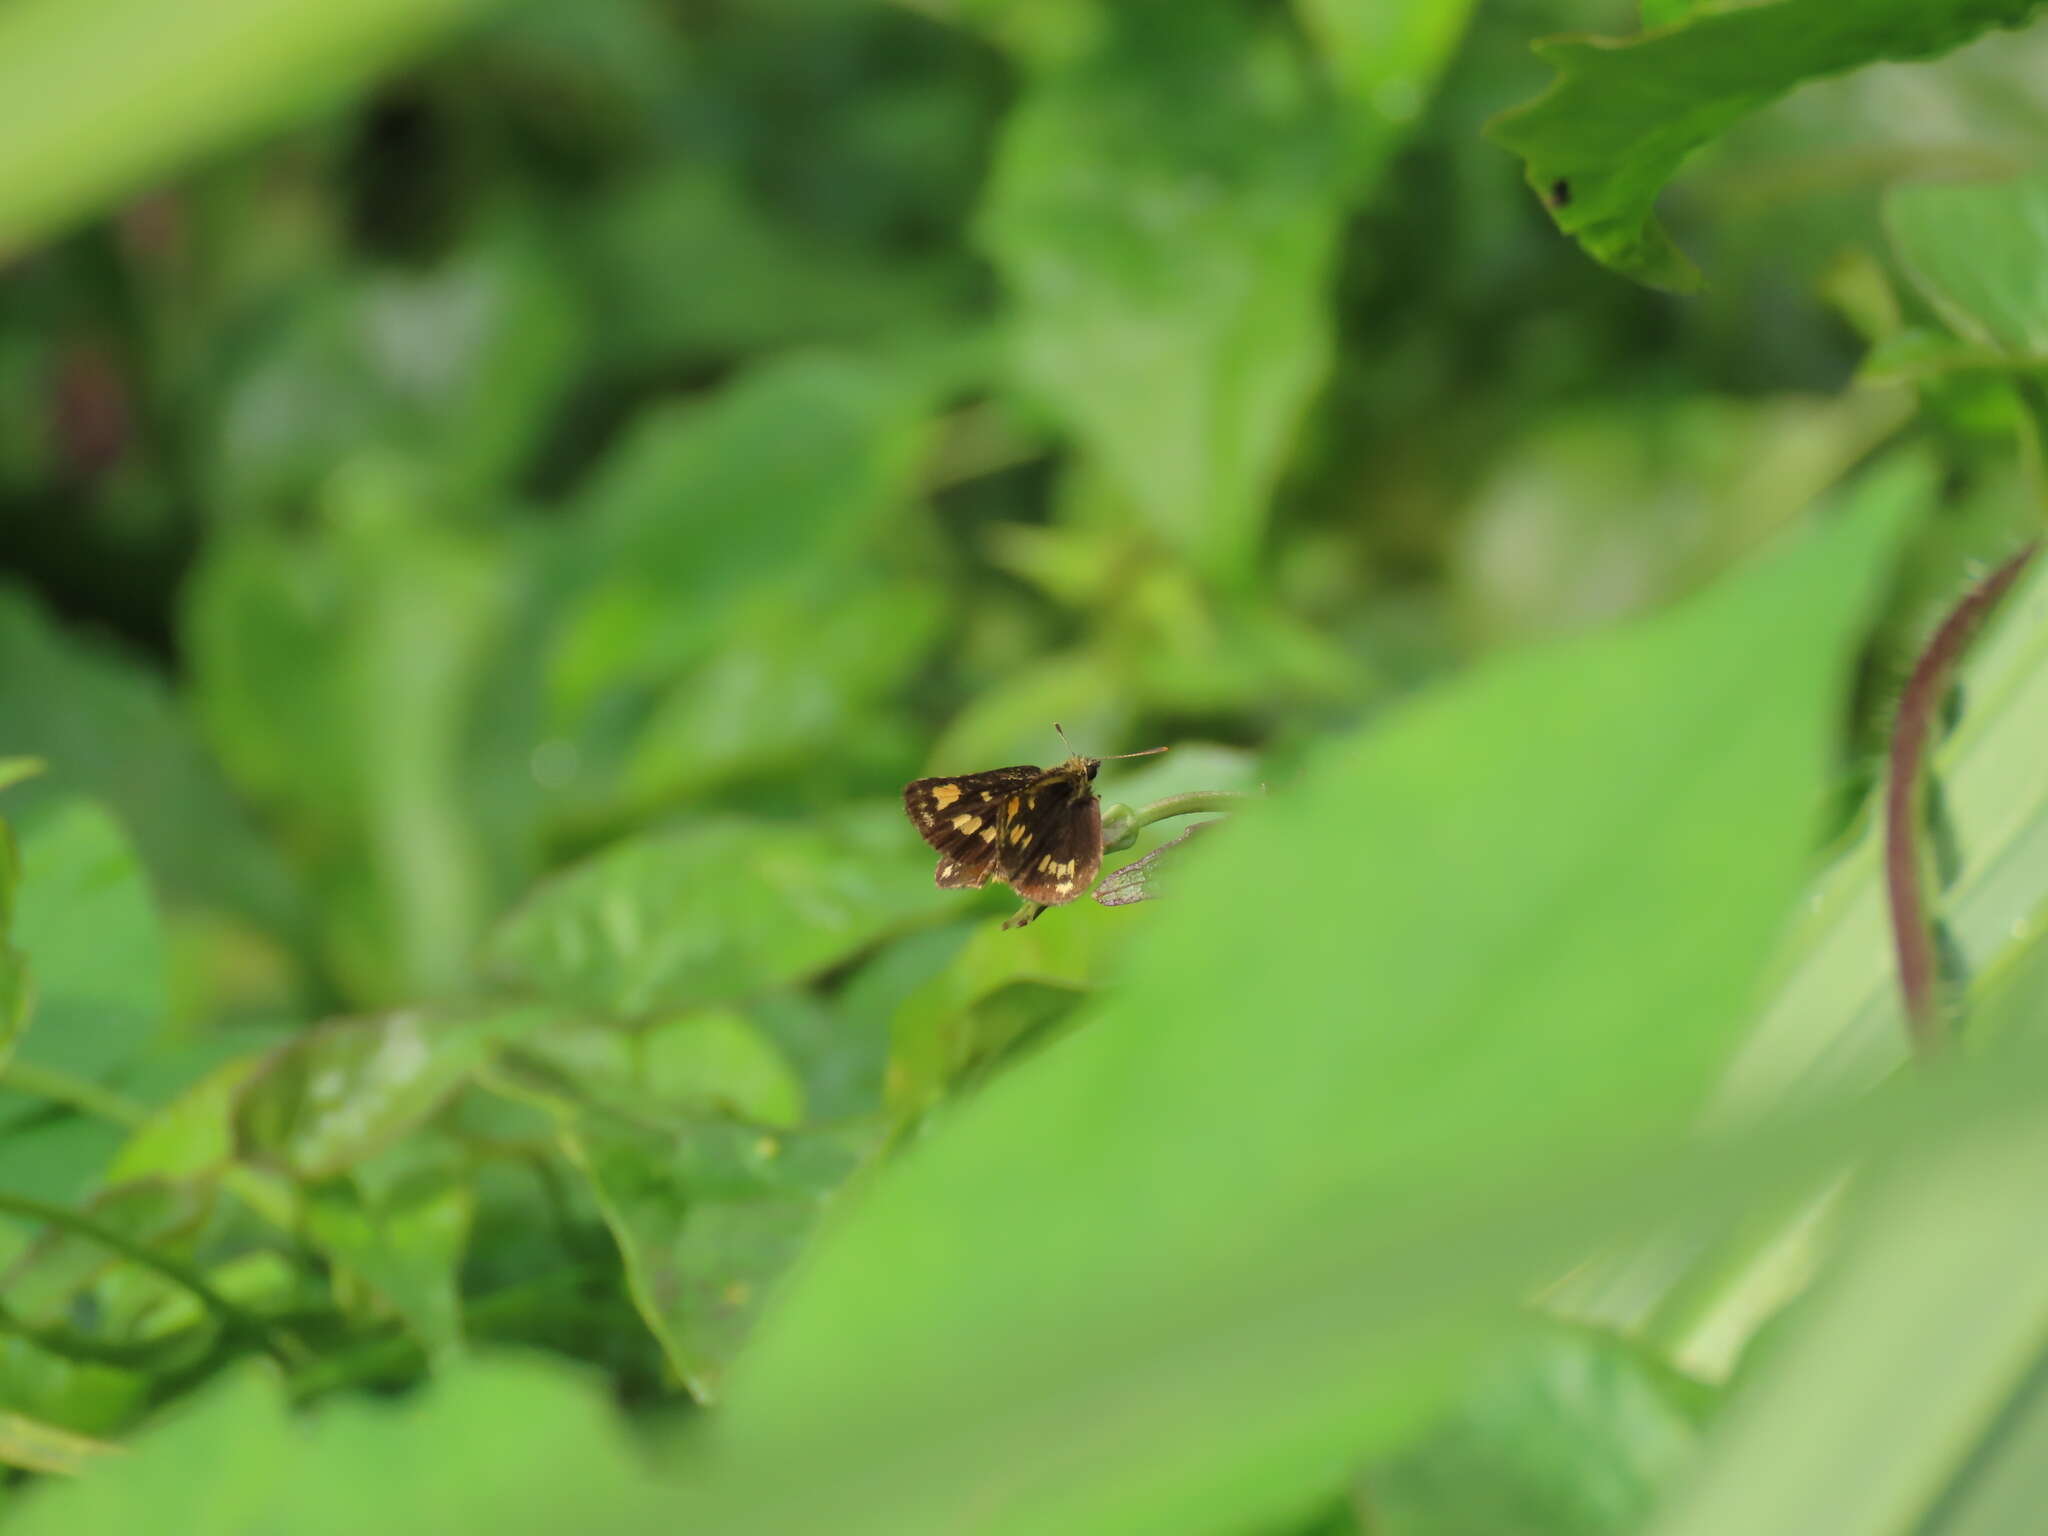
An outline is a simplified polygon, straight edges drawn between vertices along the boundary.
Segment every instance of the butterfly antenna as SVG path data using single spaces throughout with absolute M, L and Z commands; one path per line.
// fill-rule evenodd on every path
M 1158 754 L 1171 750 L 1166 745 L 1142 751 L 1123 754 L 1112 754 L 1098 760 L 1103 761 Z M 1067 751 L 1071 754 L 1073 750 L 1060 724 L 1055 721 L 1054 728 Z

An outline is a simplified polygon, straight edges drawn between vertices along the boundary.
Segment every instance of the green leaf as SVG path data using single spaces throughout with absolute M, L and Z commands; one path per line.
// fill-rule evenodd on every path
M 0 250 L 20 250 L 150 180 L 167 176 L 190 160 L 255 132 L 331 105 L 340 94 L 439 35 L 478 7 L 473 0 L 381 0 L 340 8 L 297 6 L 282 0 L 205 0 L 170 13 L 148 0 L 109 0 L 87 13 L 61 0 L 19 0 L 0 11 L 0 139 L 16 152 L 0 185 Z
M 396 1401 L 353 1401 L 330 1406 L 307 1421 L 291 1416 L 275 1377 L 255 1366 L 232 1373 L 140 1438 L 124 1456 L 98 1461 L 73 1483 L 43 1488 L 11 1514 L 10 1529 L 24 1536 L 155 1530 L 218 1536 L 287 1528 L 297 1536 L 340 1536 L 372 1529 L 398 1536 L 490 1529 L 511 1536 L 541 1536 L 583 1523 L 594 1508 L 626 1521 L 656 1515 L 652 1485 L 598 1384 L 539 1360 L 502 1360 L 454 1367 L 418 1394 Z
M 1125 953 L 1137 927 L 1123 913 L 1113 917 L 1080 903 L 1047 914 L 1023 930 L 1005 930 L 990 922 L 975 928 L 949 967 L 901 999 L 894 1011 L 887 1084 L 889 1111 L 900 1120 L 933 1108 L 959 1079 L 985 1068 L 1101 984 Z M 1011 1004 L 1024 1002 L 1017 990 L 1051 995 L 1032 999 L 1032 1008 L 993 1006 L 993 1001 L 1007 993 Z
M 1980 1451 L 2005 1457 L 2000 1417 L 2027 1389 L 2027 1372 L 2048 1348 L 2048 1231 L 2037 1219 L 2040 1163 L 2048 1144 L 2038 1124 L 2001 1124 L 1947 1148 L 1928 1147 L 1863 1185 L 1860 1220 L 1828 1280 L 1800 1307 L 1765 1367 L 1750 1377 L 1718 1428 L 1707 1462 L 1653 1528 L 1658 1536 L 1704 1536 L 1737 1530 L 1753 1536 L 1824 1530 L 1843 1536 L 1963 1528 L 1973 1499 L 1996 1496 Z
M 1713 11 L 1745 3 L 1752 3 L 1752 0 L 1641 0 L 1641 21 L 1645 32 L 1677 25 Z
M 2048 175 L 2037 174 L 2001 182 L 1957 185 L 1911 184 L 1894 187 L 1886 198 L 1885 211 L 1893 249 L 1916 287 L 1959 337 L 1997 355 L 2033 366 L 2048 366 L 2048 280 L 2041 265 L 2048 250 Z
M 935 977 L 948 970 L 969 942 L 988 926 L 984 921 L 967 921 L 910 934 L 886 946 L 851 977 L 817 1027 L 796 1038 L 786 1024 L 776 1030 L 777 1039 L 799 1064 L 812 1114 L 821 1121 L 879 1113 L 885 1105 L 894 1021 L 905 1004 Z
M 2048 1456 L 2048 1351 L 2041 1351 L 2025 1366 L 2026 1373 L 2001 1406 L 1998 1420 L 1979 1441 L 1976 1454 L 1945 1491 L 1922 1529 L 1930 1536 L 2002 1536 L 2025 1529 L 2048 1495 L 2042 1472 Z
M 142 871 L 121 828 L 106 811 L 90 801 L 70 799 L 52 803 L 24 827 L 13 938 L 35 976 L 33 1020 L 16 1049 L 16 1064 L 95 1084 L 107 1084 L 146 1051 L 162 1021 L 167 1000 L 163 937 Z M 4 1178 L 9 1187 L 44 1198 L 69 1199 L 81 1195 L 113 1149 L 117 1133 L 109 1127 L 81 1122 L 51 1127 L 28 1142 L 11 1140 Z M 15 1118 L 42 1101 L 0 1087 L 0 1117 Z
M 718 650 L 668 691 L 645 722 L 622 769 L 627 804 L 652 807 L 690 801 L 714 789 L 755 784 L 778 774 L 813 782 L 835 771 L 849 778 L 848 753 L 901 760 L 909 732 L 890 721 L 889 704 L 937 638 L 945 604 L 927 585 L 852 574 L 855 589 L 834 600 L 764 604 L 760 612 L 722 637 Z
M 1616 1536 L 1639 1530 L 1661 1491 L 1694 1458 L 1709 1394 L 1613 1339 L 1550 1327 L 1503 1350 L 1449 1417 L 1411 1450 L 1372 1471 L 1366 1478 L 1375 1533 L 1396 1536 Z
M 1948 335 L 1927 329 L 1906 328 L 1873 344 L 1858 369 L 1858 383 L 1869 384 L 1913 382 L 1964 371 L 2009 369 L 2015 365 L 2007 354 L 1990 347 L 1960 342 Z
M 922 441 L 922 391 L 881 369 L 824 355 L 801 355 L 758 366 L 705 403 L 663 407 L 643 414 L 576 501 L 576 536 L 568 552 L 580 585 L 563 624 L 550 687 L 560 712 L 572 722 L 609 688 L 670 680 L 676 668 L 698 661 L 764 596 L 802 595 L 823 571 L 862 546 L 909 483 Z
M 27 1024 L 33 996 L 33 981 L 25 958 L 19 949 L 0 942 L 0 1075 L 3 1075 Z
M 673 1371 L 697 1399 L 708 1403 L 718 1395 L 725 1369 L 750 1331 L 768 1290 L 803 1250 L 828 1200 L 879 1139 L 872 1131 L 787 1136 L 737 1124 L 706 1122 L 667 1132 L 635 1131 L 595 1115 L 563 1133 L 568 1153 L 589 1178 L 626 1266 L 635 1305 L 659 1341 Z
M 625 1019 L 736 1000 L 818 973 L 888 933 L 943 909 L 948 894 L 931 886 L 929 854 L 895 807 L 878 807 L 801 826 L 728 819 L 632 838 L 547 882 L 497 929 L 485 951 L 494 975 L 560 1002 Z
M 941 265 L 894 250 L 886 261 L 859 247 L 820 244 L 813 232 L 785 223 L 751 197 L 725 164 L 678 158 L 625 181 L 597 206 L 588 227 L 574 232 L 585 244 L 592 272 L 588 291 L 606 326 L 607 356 L 667 366 L 678 355 L 718 355 L 900 336 L 958 322 L 949 312 L 972 303 L 972 273 L 958 256 Z
M 106 1170 L 109 1184 L 146 1178 L 185 1179 L 205 1177 L 225 1169 L 234 1156 L 233 1111 L 245 1084 L 263 1065 L 257 1057 L 240 1057 L 222 1064 L 134 1128 Z
M 165 679 L 138 657 L 104 640 L 62 625 L 29 593 L 0 584 L 0 753 L 27 752 L 48 760 L 48 773 L 8 799 L 20 815 L 82 792 L 117 812 L 153 878 L 171 902 L 205 902 L 288 930 L 295 916 L 296 897 L 280 859 L 261 843 L 245 812 L 234 801 L 219 766 L 207 757 L 188 718 L 182 715 Z
M 1437 1406 L 1445 1379 L 1507 1306 L 1597 1224 L 1588 1201 L 1674 1148 L 1733 1036 L 1800 872 L 1848 651 L 1906 515 L 1931 493 L 1926 471 L 1902 464 L 1869 480 L 1844 517 L 1660 621 L 1492 665 L 1322 754 L 1288 794 L 1232 820 L 1086 1027 L 993 1084 L 829 1234 L 760 1334 L 720 1424 L 734 1504 L 711 1503 L 730 1531 L 804 1529 L 829 1512 L 840 1530 L 982 1530 L 1092 1532 L 1236 1528 L 1295 1509 L 1354 1455 L 1393 1443 Z M 808 1476 L 764 1499 L 765 1479 L 794 1464 Z M 847 1496 L 853 1487 L 892 1489 L 886 1511 Z
M 502 1044 L 546 1023 L 547 1014 L 514 1010 L 446 1015 L 410 1010 L 373 1018 L 335 1021 L 306 1032 L 268 1058 L 242 1089 L 235 1110 L 236 1143 L 241 1154 L 281 1167 L 301 1179 L 317 1181 L 348 1170 L 381 1151 L 433 1115 Z
M 1537 44 L 1537 52 L 1559 71 L 1543 96 L 1494 120 L 1490 136 L 1524 160 L 1526 178 L 1562 229 L 1598 261 L 1646 285 L 1687 293 L 1700 288 L 1700 275 L 1653 216 L 1655 197 L 1691 153 L 1802 82 L 1884 61 L 1923 60 L 1955 49 L 1988 29 L 2022 27 L 2041 12 L 2043 0 L 1866 0 L 1851 6 L 1832 0 L 1772 0 L 1768 3 L 1694 12 L 1688 23 L 1626 41 L 1603 38 L 1557 38 Z
M 25 955 L 12 943 L 14 910 L 20 877 L 20 856 L 10 823 L 0 818 L 0 1076 L 4 1073 L 27 1022 L 33 993 L 33 982 Z
M 96 1231 L 82 1231 L 53 1221 L 5 1272 L 7 1312 L 36 1324 L 60 1323 L 70 1316 L 81 1296 L 110 1273 L 135 1262 L 102 1236 L 107 1233 L 138 1248 L 175 1253 L 185 1246 L 205 1216 L 204 1197 L 191 1190 L 167 1183 L 135 1183 L 93 1195 L 83 1214 Z
M 389 1302 L 433 1358 L 462 1346 L 462 1317 L 458 1273 L 467 1246 L 475 1201 L 468 1184 L 429 1168 L 416 1174 L 374 1191 L 348 1181 L 330 1181 L 307 1190 L 304 1211 L 307 1235 L 319 1248 L 364 1281 Z
M 662 1104 L 725 1112 L 758 1124 L 787 1128 L 803 1120 L 802 1089 L 788 1066 L 766 1038 L 737 1013 L 716 1011 L 661 1022 L 642 1032 L 637 1040 L 644 1091 Z
M 185 624 L 201 715 L 210 739 L 236 782 L 286 824 L 317 889 L 326 957 L 353 999 L 372 1005 L 450 992 L 466 979 L 471 947 L 487 918 L 529 870 L 534 853 L 514 832 L 498 836 L 478 781 L 533 785 L 482 747 L 481 692 L 510 627 L 518 573 L 504 542 L 435 526 L 427 486 L 413 465 L 357 458 L 329 476 L 319 527 L 293 537 L 253 528 L 214 542 L 186 592 Z
M 1045 410 L 1068 427 L 1115 482 L 1140 527 L 1225 580 L 1241 579 L 1264 531 L 1267 503 L 1302 415 L 1327 366 L 1330 341 L 1325 292 L 1345 201 L 1339 122 L 1279 32 L 1253 25 L 1238 6 L 1209 0 L 1151 0 L 1105 8 L 1097 46 L 1040 73 L 1007 121 L 979 232 L 1013 297 L 1015 371 Z
M 506 1059 L 504 1085 L 563 1111 L 586 1105 L 650 1123 L 668 1123 L 679 1117 L 722 1113 L 774 1128 L 793 1126 L 804 1118 L 803 1087 L 771 1041 L 738 1012 L 715 1010 L 655 1021 L 637 1030 L 585 1018 L 555 1020 Z
M 132 1423 L 136 1414 L 148 1401 L 152 1378 L 138 1370 L 66 1358 L 16 1335 L 0 1337 L 0 1392 L 12 1409 L 76 1433 L 98 1436 L 116 1434 Z

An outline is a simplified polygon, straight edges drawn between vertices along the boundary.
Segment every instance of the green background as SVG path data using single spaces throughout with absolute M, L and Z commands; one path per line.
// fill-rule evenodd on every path
M 626 1531 L 1548 1536 L 2022 1532 L 2042 1506 L 2048 1263 L 2038 1205 L 2048 967 L 2048 579 L 2022 578 L 1942 703 L 1910 842 L 1941 967 L 1937 1057 L 1913 1061 L 1893 969 L 1877 795 L 1901 689 L 1944 613 L 2038 532 L 2048 314 L 2048 31 L 2038 0 L 476 0 L 5 1 L 0 24 L 0 1532 Z M 1125 876 L 1129 905 L 1078 902 L 1008 931 L 1009 893 L 941 891 L 897 796 L 909 778 L 1057 758 L 1056 721 L 1083 752 L 1173 751 L 1102 768 L 1106 803 L 1243 793 L 1225 826 Z

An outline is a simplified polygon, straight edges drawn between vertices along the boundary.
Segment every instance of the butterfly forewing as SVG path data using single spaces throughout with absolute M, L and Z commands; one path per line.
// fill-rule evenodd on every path
M 1008 802 L 1042 777 L 1042 770 L 1033 765 L 1018 765 L 965 775 L 928 778 L 912 782 L 904 790 L 905 811 L 926 841 L 941 855 L 935 871 L 935 883 L 945 888 L 980 887 L 1000 874 L 998 856 Z

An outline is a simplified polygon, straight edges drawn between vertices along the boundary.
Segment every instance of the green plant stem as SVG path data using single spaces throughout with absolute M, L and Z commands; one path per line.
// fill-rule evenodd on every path
M 1247 803 L 1262 799 L 1262 795 L 1244 792 L 1206 791 L 1192 791 L 1149 803 L 1135 813 L 1140 827 L 1165 819 L 1184 815 L 1217 812 L 1229 812 L 1240 808 Z
M 221 1322 L 230 1333 L 251 1339 L 284 1365 L 293 1364 L 294 1350 L 261 1319 L 227 1299 L 195 1268 L 179 1259 L 160 1253 L 93 1219 L 79 1210 L 0 1190 L 0 1212 L 60 1228 L 92 1240 L 186 1289 Z
M 160 1339 L 139 1343 L 108 1342 L 68 1327 L 31 1324 L 0 1304 L 0 1337 L 19 1339 L 40 1350 L 75 1363 L 110 1367 L 147 1374 L 160 1370 L 172 1344 L 183 1342 Z
M 148 1117 L 148 1107 L 115 1091 L 73 1074 L 17 1060 L 0 1072 L 0 1087 L 41 1099 L 126 1128 L 135 1128 Z
M 1163 798 L 1133 810 L 1121 807 L 1128 819 L 1119 818 L 1113 834 L 1105 841 L 1104 852 L 1115 852 L 1132 846 L 1142 828 L 1159 821 L 1185 815 L 1230 812 L 1264 797 L 1258 794 L 1220 791 L 1192 791 Z

